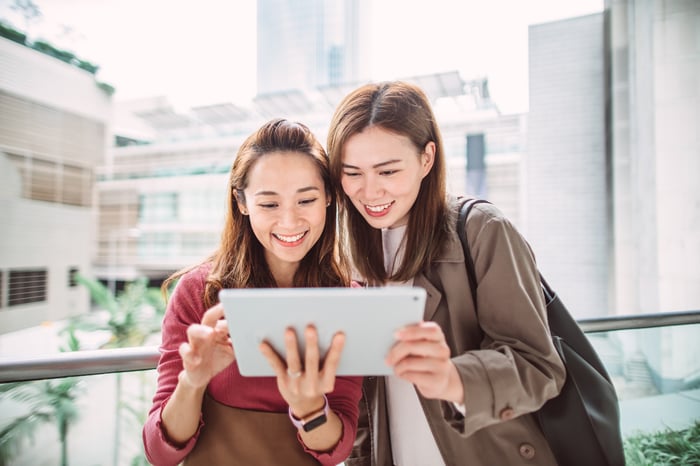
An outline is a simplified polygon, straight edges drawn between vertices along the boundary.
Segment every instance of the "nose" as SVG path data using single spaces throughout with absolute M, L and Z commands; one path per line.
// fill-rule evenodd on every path
M 296 227 L 299 221 L 299 216 L 295 205 L 281 208 L 280 213 L 279 222 L 280 226 L 287 227 Z
M 365 200 L 371 200 L 379 198 L 382 190 L 378 178 L 373 174 L 369 174 L 362 178 L 362 182 L 361 191 L 362 195 Z

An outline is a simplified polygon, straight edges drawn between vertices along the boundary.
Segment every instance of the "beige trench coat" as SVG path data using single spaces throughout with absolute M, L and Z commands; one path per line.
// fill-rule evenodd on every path
M 471 212 L 467 227 L 467 234 L 477 274 L 478 318 L 474 308 L 460 241 L 455 231 L 451 233 L 440 257 L 414 279 L 414 285 L 425 288 L 428 295 L 424 319 L 436 322 L 442 327 L 465 389 L 466 416 L 458 412 L 451 403 L 427 399 L 418 394 L 432 432 L 446 465 L 495 466 L 537 465 L 542 466 L 557 465 L 532 413 L 557 394 L 565 379 L 565 369 L 552 344 L 548 333 L 544 303 L 533 254 L 528 244 L 497 208 L 489 204 L 477 204 Z M 392 466 L 392 462 L 383 377 L 367 377 L 364 382 L 357 441 L 346 466 Z M 458 201 L 450 198 L 452 225 L 456 224 Z M 403 466 L 434 466 L 430 465 L 398 465 Z

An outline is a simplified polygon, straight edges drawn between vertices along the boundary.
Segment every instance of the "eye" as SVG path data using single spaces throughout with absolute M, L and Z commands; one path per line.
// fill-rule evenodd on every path
M 391 169 L 389 170 L 384 170 L 379 172 L 380 175 L 383 176 L 390 176 L 398 172 L 400 170 L 396 169 Z
M 267 202 L 265 203 L 259 203 L 258 206 L 263 209 L 273 209 L 277 207 L 278 205 L 277 203 L 273 202 Z
M 302 205 L 310 205 L 314 203 L 319 199 L 317 198 L 309 198 L 307 199 L 303 199 L 299 201 L 299 204 Z
M 344 173 L 343 171 L 343 175 L 347 177 L 355 177 L 360 176 L 360 173 L 356 172 L 349 172 L 345 171 Z

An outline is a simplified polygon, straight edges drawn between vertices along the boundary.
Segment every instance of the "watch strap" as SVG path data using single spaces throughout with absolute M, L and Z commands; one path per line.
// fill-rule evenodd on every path
M 301 419 L 294 416 L 290 406 L 288 409 L 288 414 L 291 421 L 297 429 L 303 429 L 306 433 L 326 423 L 329 409 L 328 400 L 325 394 L 323 396 L 324 400 L 324 404 L 323 408 L 308 415 Z

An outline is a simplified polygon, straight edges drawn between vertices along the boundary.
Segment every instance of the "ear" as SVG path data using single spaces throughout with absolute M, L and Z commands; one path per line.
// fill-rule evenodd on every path
M 420 157 L 422 172 L 422 177 L 425 177 L 430 171 L 434 163 L 436 151 L 436 145 L 434 141 L 429 141 L 425 146 L 423 152 Z
M 241 191 L 235 191 L 235 197 L 238 209 L 244 215 L 248 215 L 248 211 L 245 204 L 245 200 L 244 196 Z

